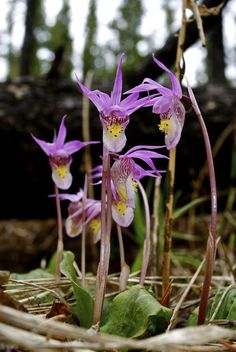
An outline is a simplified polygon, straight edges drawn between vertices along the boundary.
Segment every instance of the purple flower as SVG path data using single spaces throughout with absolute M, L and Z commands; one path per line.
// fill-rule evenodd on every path
M 101 234 L 101 203 L 100 201 L 87 198 L 85 202 L 85 206 L 83 206 L 83 192 L 82 190 L 75 194 L 60 194 L 60 200 L 69 200 L 70 202 L 68 207 L 68 211 L 69 215 L 66 220 L 65 225 L 67 235 L 71 237 L 75 237 L 81 234 L 82 230 L 83 224 L 87 224 L 88 231 L 92 234 L 95 242 L 99 241 Z M 83 212 L 85 212 L 85 218 L 83 221 Z
M 157 146 L 144 146 L 140 145 L 130 149 L 130 150 L 123 155 L 120 155 L 118 159 L 114 163 L 111 168 L 111 176 L 114 189 L 113 194 L 114 200 L 112 208 L 113 219 L 121 226 L 125 227 L 129 226 L 133 219 L 133 209 L 135 206 L 135 196 L 138 186 L 137 181 L 146 176 L 157 177 L 161 176 L 160 171 L 157 170 L 153 162 L 152 158 L 167 158 L 167 157 L 149 149 L 157 149 L 162 148 Z M 141 160 L 151 168 L 146 170 L 135 162 L 133 159 L 137 159 Z
M 59 130 L 58 135 L 54 137 L 53 143 L 49 143 L 39 139 L 32 135 L 32 136 L 35 141 L 42 149 L 46 154 L 48 156 L 50 165 L 52 169 L 52 178 L 57 187 L 61 189 L 67 189 L 71 186 L 72 180 L 72 176 L 70 172 L 70 166 L 72 162 L 72 158 L 71 155 L 82 148 L 90 144 L 99 143 L 97 142 L 82 142 L 78 140 L 75 140 L 65 143 L 65 139 L 67 133 L 64 122 L 66 115 L 62 119 Z
M 160 122 L 159 127 L 160 131 L 165 132 L 165 142 L 167 149 L 171 149 L 175 147 L 178 143 L 180 139 L 182 130 L 184 124 L 185 116 L 185 108 L 181 102 L 182 94 L 182 89 L 180 83 L 174 74 L 163 64 L 153 56 L 153 58 L 156 64 L 160 67 L 166 72 L 167 72 L 171 82 L 172 88 L 167 88 L 163 86 L 157 82 L 149 78 L 145 78 L 142 84 L 126 92 L 127 93 L 143 92 L 145 91 L 158 90 L 158 95 L 150 97 L 150 100 L 145 103 L 145 106 L 153 106 L 153 112 L 160 115 Z
M 122 72 L 121 67 L 124 54 L 122 54 L 119 61 L 117 69 L 116 76 L 111 96 L 98 90 L 91 91 L 80 82 L 78 81 L 79 86 L 85 95 L 91 100 L 98 110 L 100 114 L 100 119 L 103 129 L 103 142 L 107 149 L 112 152 L 120 152 L 124 148 L 126 141 L 125 130 L 129 122 L 131 113 L 142 107 L 149 97 L 138 99 L 139 95 L 137 91 L 121 101 L 122 91 Z

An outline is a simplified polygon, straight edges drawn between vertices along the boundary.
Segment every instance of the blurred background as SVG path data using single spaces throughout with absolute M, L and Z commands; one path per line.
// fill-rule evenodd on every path
M 1 80 L 11 79 L 17 76 L 29 74 L 37 76 L 45 74 L 49 71 L 56 52 L 60 49 L 64 52 L 63 66 L 60 70 L 64 77 L 74 79 L 74 71 L 81 79 L 90 68 L 102 76 L 114 68 L 117 60 L 117 56 L 122 50 L 127 54 L 126 67 L 133 67 L 153 51 L 163 47 L 170 34 L 178 30 L 181 22 L 181 4 L 178 0 L 160 1 L 147 0 L 127 1 L 119 0 L 112 2 L 105 0 L 85 0 L 81 1 L 73 0 L 35 0 L 31 1 L 23 0 L 4 0 L 1 4 L 0 24 L 1 36 L 0 48 Z M 222 43 L 218 40 L 214 42 L 214 46 L 223 46 L 224 52 L 224 69 L 226 78 L 232 85 L 236 86 L 236 71 L 235 67 L 236 53 L 235 41 L 236 33 L 236 0 L 221 2 L 228 3 L 224 7 L 221 20 L 222 30 Z M 201 48 L 200 43 L 196 41 L 185 53 L 186 69 L 185 73 L 192 86 L 207 83 L 209 73 L 207 67 L 207 51 Z M 212 8 L 221 3 L 212 1 L 208 2 Z
M 0 207 L 0 266 L 22 271 L 28 269 L 34 256 L 34 266 L 39 265 L 40 260 L 54 251 L 56 239 L 54 202 L 48 196 L 53 190 L 47 158 L 32 140 L 31 133 L 44 140 L 51 141 L 63 115 L 67 114 L 68 139 L 82 139 L 82 96 L 75 79 L 75 73 L 83 81 L 90 76 L 92 90 L 97 88 L 106 92 L 111 92 L 118 57 L 123 51 L 127 56 L 123 67 L 124 77 L 124 91 L 141 82 L 147 76 L 169 85 L 167 78 L 152 61 L 152 53 L 174 71 L 178 29 L 181 25 L 181 2 L 176 0 L 121 0 L 117 1 L 101 0 L 2 0 L 1 4 L 0 23 L 0 161 L 1 168 L 0 177 L 1 190 Z M 202 48 L 198 38 L 198 33 L 195 21 L 191 20 L 192 12 L 188 11 L 189 20 L 182 64 L 182 74 L 186 76 L 194 90 L 205 119 L 214 151 L 219 197 L 220 212 L 228 211 L 228 222 L 235 232 L 235 219 L 231 212 L 235 208 L 236 151 L 235 137 L 236 99 L 236 0 L 208 0 L 196 2 L 205 10 L 203 21 L 208 47 Z M 205 167 L 205 152 L 198 124 L 189 110 L 177 155 L 176 188 L 176 210 L 202 197 L 209 199 L 209 184 Z M 127 148 L 139 144 L 163 144 L 163 136 L 157 130 L 158 119 L 145 109 L 136 113 L 127 130 L 128 141 Z M 78 153 L 71 168 L 75 176 L 71 191 L 76 193 L 83 183 L 83 153 Z M 101 140 L 101 129 L 97 111 L 90 106 L 91 140 Z M 193 213 L 188 213 L 178 228 L 187 233 L 194 232 Z M 210 207 L 208 202 L 199 202 L 195 212 L 208 216 Z M 100 163 L 101 149 L 91 148 L 94 166 Z M 208 225 L 203 220 L 197 223 L 206 229 Z M 11 251 L 18 243 L 19 247 L 18 254 Z M 128 241 L 135 244 L 129 232 Z M 67 204 L 62 208 L 65 217 Z M 74 247 L 73 241 L 67 245 Z M 210 7 L 209 13 L 204 6 Z

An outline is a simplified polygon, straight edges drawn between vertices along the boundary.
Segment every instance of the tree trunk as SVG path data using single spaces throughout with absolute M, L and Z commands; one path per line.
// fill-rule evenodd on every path
M 36 13 L 37 5 L 37 1 L 41 1 L 39 0 L 27 0 L 26 5 L 25 30 L 25 32 L 23 44 L 21 52 L 20 63 L 20 75 L 23 76 L 29 75 L 31 73 L 30 68 L 31 68 L 32 56 L 34 52 L 35 38 L 34 30 L 35 28 Z
M 219 20 L 216 26 L 212 30 L 209 34 L 207 41 L 207 47 L 208 51 L 207 56 L 207 65 L 208 83 L 213 84 L 226 84 L 225 69 L 225 59 L 223 39 L 222 14 L 219 14 Z
M 128 86 L 135 85 L 139 84 L 145 77 L 155 79 L 161 75 L 163 71 L 155 64 L 150 56 L 144 60 L 142 64 L 135 68 L 135 70 L 128 72 L 124 79 Z M 159 49 L 155 51 L 155 56 L 161 61 L 169 68 L 174 65 L 175 61 L 177 46 L 178 36 L 179 30 L 175 33 L 170 35 L 167 40 L 163 48 Z M 184 46 L 185 51 L 195 43 L 196 43 L 199 38 L 198 30 L 195 21 L 188 23 L 186 34 L 186 38 Z M 207 34 L 221 22 L 221 18 L 217 16 L 202 17 L 204 30 L 205 34 Z M 209 8 L 222 4 L 222 0 L 206 0 L 202 2 Z M 223 9 L 230 0 L 224 0 L 222 9 Z

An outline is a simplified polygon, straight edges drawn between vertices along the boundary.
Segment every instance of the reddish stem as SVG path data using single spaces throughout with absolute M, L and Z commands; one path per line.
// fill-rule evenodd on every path
M 190 86 L 188 84 L 188 89 L 191 102 L 199 122 L 204 140 L 207 158 L 207 162 L 209 175 L 211 195 L 211 219 L 210 228 L 207 246 L 206 257 L 206 269 L 202 292 L 201 295 L 200 303 L 198 320 L 198 324 L 204 324 L 206 315 L 211 280 L 213 272 L 215 258 L 216 248 L 216 237 L 217 215 L 217 191 L 214 166 L 211 146 L 206 126 L 199 108 L 193 92 Z
M 143 199 L 145 212 L 146 224 L 146 237 L 144 241 L 143 255 L 141 272 L 140 279 L 140 284 L 143 285 L 145 280 L 146 275 L 149 262 L 150 254 L 150 212 L 149 205 L 146 193 L 141 183 L 138 180 L 138 186 L 139 188 Z
M 94 312 L 93 323 L 98 325 L 101 317 L 102 310 L 105 292 L 109 266 L 110 252 L 110 244 L 111 222 L 111 199 L 110 176 L 110 158 L 108 150 L 104 146 L 103 155 L 103 169 L 102 182 L 101 205 L 101 230 L 100 253 L 100 260 L 97 271 L 96 283 Z
M 60 264 L 62 260 L 63 254 L 64 245 L 63 242 L 63 228 L 61 211 L 61 207 L 60 203 L 59 192 L 58 187 L 54 183 L 55 193 L 56 206 L 57 216 L 57 222 L 58 238 L 56 256 L 56 285 L 60 284 L 61 273 L 60 268 Z

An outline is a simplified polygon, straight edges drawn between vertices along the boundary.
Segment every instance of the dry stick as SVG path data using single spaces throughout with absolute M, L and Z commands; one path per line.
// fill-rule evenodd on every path
M 190 7 L 194 15 L 196 22 L 199 34 L 199 37 L 203 47 L 206 47 L 206 43 L 205 36 L 204 32 L 203 27 L 202 21 L 198 6 L 195 1 L 196 0 L 190 0 Z
M 174 309 L 170 322 L 166 331 L 168 331 L 173 328 L 173 325 L 178 315 L 178 313 L 182 305 L 190 290 L 198 276 L 202 268 L 205 263 L 206 259 L 206 257 L 204 257 L 204 258 L 198 267 L 195 273 L 192 277 L 183 294 Z M 218 238 L 217 245 L 220 240 L 220 238 Z M 210 319 L 213 320 L 213 319 L 214 318 Z
M 187 23 L 186 11 L 187 5 L 187 0 L 182 0 L 182 22 L 178 37 L 177 50 L 176 54 L 175 67 L 176 76 L 177 76 L 179 80 L 181 79 L 181 75 L 180 64 L 181 59 L 183 55 L 183 52 L 186 35 Z
M 21 344 L 22 338 L 21 331 L 30 331 L 36 334 L 45 335 L 45 343 L 42 344 L 37 342 L 36 348 L 44 350 L 48 348 L 55 351 L 58 348 L 69 350 L 76 347 L 80 349 L 89 348 L 93 350 L 111 350 L 118 349 L 164 351 L 182 351 L 177 346 L 185 345 L 184 351 L 203 351 L 195 345 L 202 345 L 216 340 L 222 338 L 236 338 L 236 332 L 232 330 L 223 328 L 216 326 L 207 326 L 189 327 L 182 329 L 175 329 L 169 332 L 165 333 L 149 338 L 138 340 L 102 334 L 96 335 L 91 335 L 84 329 L 67 324 L 40 317 L 36 315 L 29 314 L 18 311 L 9 307 L 0 305 L 0 322 L 3 323 L 0 330 L 0 336 L 5 338 L 5 340 L 16 344 Z M 24 348 L 32 351 L 34 336 L 27 335 L 27 338 L 24 339 Z M 53 342 L 53 338 L 65 340 L 76 340 L 71 342 L 63 342 L 59 341 Z M 208 344 L 204 351 L 208 352 L 212 350 Z M 9 336 L 8 332 L 11 327 L 12 334 Z M 2 329 L 3 325 L 7 325 L 5 330 Z M 191 350 L 191 345 L 196 346 Z M 77 340 L 82 338 L 83 342 Z M 19 328 L 19 333 L 16 332 Z
M 177 317 L 182 304 L 187 296 L 191 288 L 198 276 L 205 262 L 205 258 L 204 258 L 197 269 L 197 270 L 193 276 L 192 277 L 180 299 L 175 307 L 169 324 L 166 331 L 167 331 L 171 330 L 175 321 Z
M 207 246 L 206 261 L 206 269 L 200 303 L 198 320 L 198 324 L 203 324 L 205 321 L 206 312 L 207 308 L 208 298 L 213 271 L 213 268 L 215 259 L 216 245 L 216 236 L 217 214 L 217 192 L 215 174 L 213 159 L 209 138 L 205 124 L 196 100 L 192 90 L 188 84 L 188 90 L 192 106 L 198 119 L 200 125 L 204 140 L 207 157 L 208 168 L 210 184 L 211 194 L 211 221 L 208 240 Z
M 152 223 L 151 230 L 151 258 L 150 269 L 150 273 L 153 277 L 158 275 L 159 260 L 158 259 L 158 247 L 159 243 L 158 239 L 159 223 L 158 215 L 159 211 L 160 195 L 160 187 L 161 179 L 156 177 L 155 182 L 154 190 L 153 205 Z M 158 293 L 157 290 L 157 286 L 155 284 L 154 290 L 157 296 Z
M 168 191 L 166 205 L 165 223 L 164 242 L 163 262 L 162 267 L 162 295 L 164 295 L 169 285 L 170 268 L 172 237 L 173 213 L 174 188 L 175 176 L 176 150 L 176 148 L 172 148 L 169 153 L 168 174 L 168 180 L 167 178 L 168 186 Z M 175 69 L 178 79 L 182 78 L 181 77 L 180 70 L 180 61 L 183 54 L 183 49 L 185 40 L 187 20 L 186 15 L 186 8 L 187 4 L 186 0 L 183 0 L 182 9 L 182 23 L 178 38 L 178 42 L 177 49 Z
M 59 285 L 60 283 L 61 273 L 60 268 L 60 264 L 62 260 L 63 254 L 64 245 L 63 242 L 63 227 L 62 220 L 61 207 L 60 203 L 59 192 L 58 187 L 54 183 L 55 193 L 56 206 L 57 216 L 57 220 L 58 240 L 57 244 L 56 261 L 56 285 Z
M 111 213 L 111 200 L 110 177 L 110 157 L 109 152 L 104 145 L 103 148 L 103 170 L 102 181 L 101 204 L 101 229 L 100 252 L 100 260 L 97 271 L 95 297 L 93 324 L 99 324 L 101 316 L 105 291 L 108 272 L 109 267 L 110 251 Z
M 149 205 L 146 193 L 140 181 L 137 181 L 137 183 L 141 193 L 143 199 L 145 212 L 146 230 L 146 235 L 144 243 L 143 254 L 141 271 L 140 278 L 140 284 L 143 285 L 145 280 L 148 265 L 150 256 L 150 247 L 151 243 L 150 238 L 150 212 Z
M 83 94 L 82 101 L 82 132 L 83 140 L 85 141 L 89 141 L 90 139 L 90 126 L 89 121 L 90 123 L 89 112 L 89 100 L 85 94 Z M 85 148 L 84 153 L 84 157 L 85 171 L 88 175 L 92 167 L 92 161 L 90 145 L 89 145 Z M 93 75 L 93 71 L 89 71 L 86 76 L 85 83 L 86 87 L 90 88 L 91 86 L 92 79 Z M 93 186 L 89 184 L 88 189 L 88 194 L 89 198 L 94 198 L 94 193 Z
M 170 279 L 170 266 L 171 256 L 172 236 L 173 214 L 173 204 L 174 196 L 173 192 L 175 177 L 176 150 L 176 148 L 172 148 L 169 153 L 168 174 L 168 191 L 166 205 L 165 223 L 164 244 L 163 260 L 162 277 L 162 296 L 164 295 L 169 285 Z
M 86 141 L 90 141 L 90 127 L 89 100 L 85 94 L 83 94 L 82 99 L 82 132 L 83 140 Z M 88 145 L 84 150 L 84 162 L 85 172 L 88 176 L 91 171 L 92 167 L 92 158 L 90 145 Z M 88 240 L 92 258 L 97 258 L 98 256 L 98 252 L 97 247 L 94 245 L 93 240 L 91 235 L 87 240 Z M 93 72 L 89 70 L 86 76 L 85 83 L 86 87 L 90 88 L 91 86 L 93 76 Z M 93 186 L 90 182 L 88 185 L 88 197 L 92 199 L 94 199 L 94 190 Z M 97 268 L 95 259 L 92 262 L 92 270 L 95 274 Z

